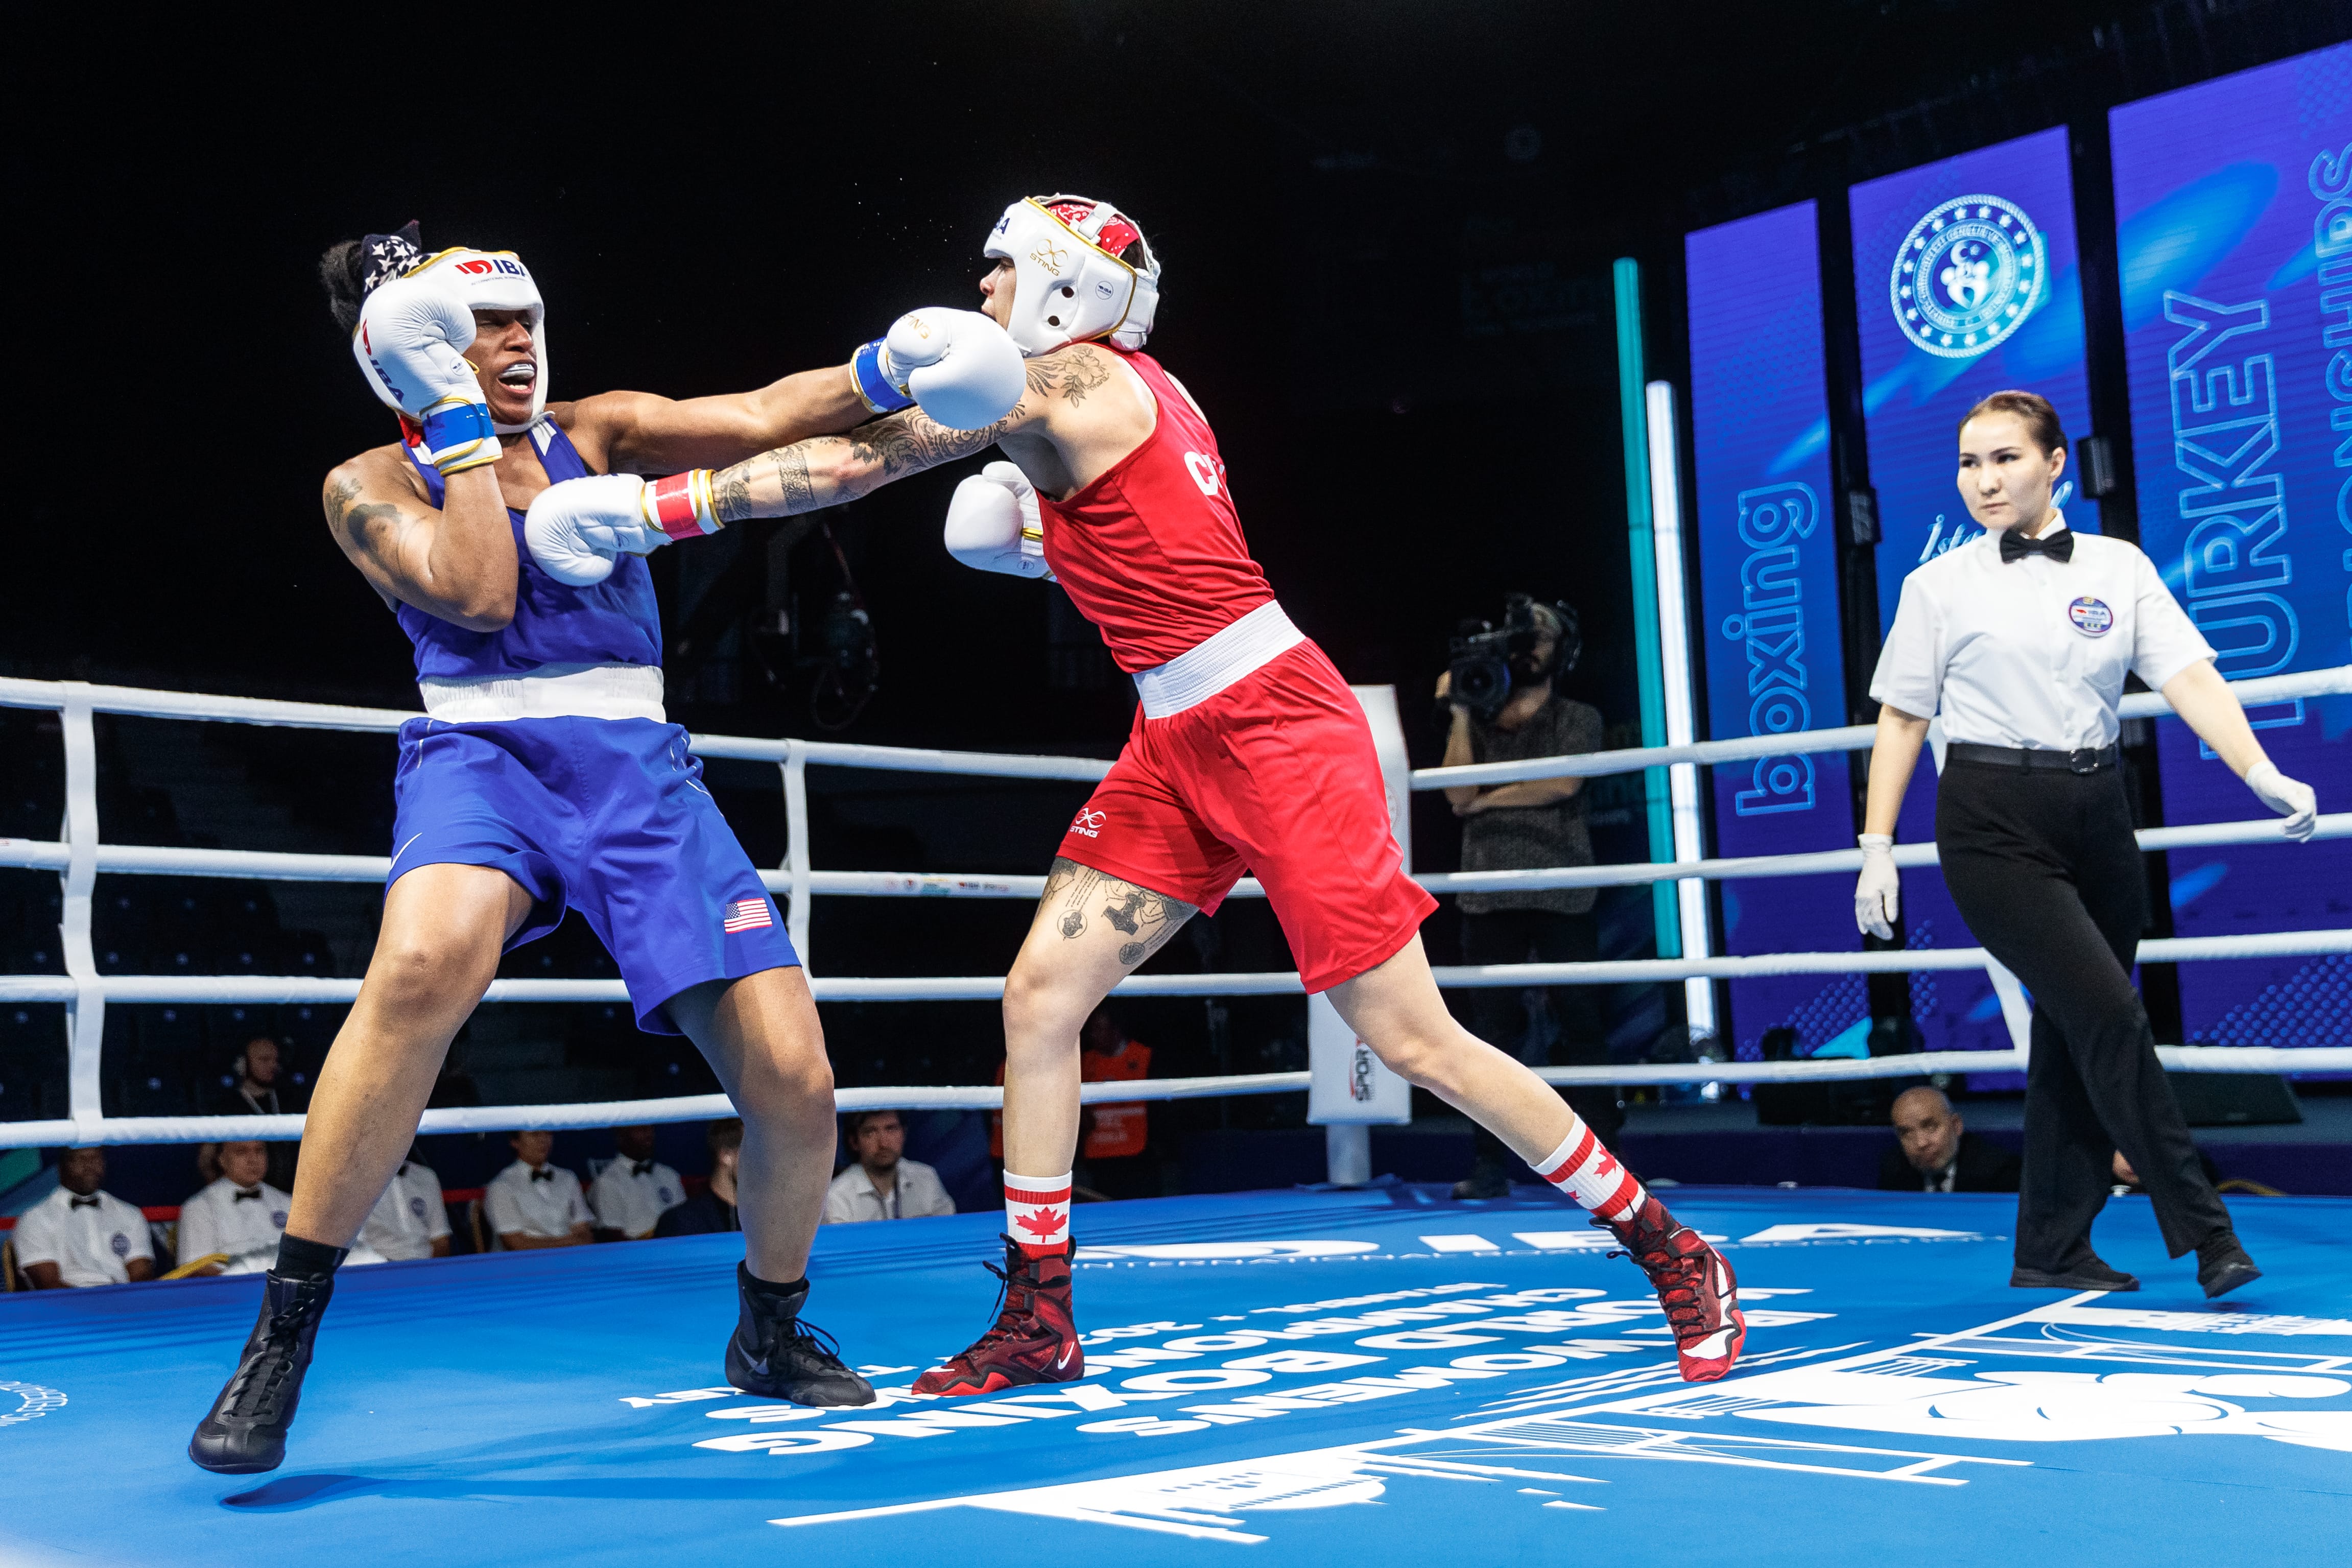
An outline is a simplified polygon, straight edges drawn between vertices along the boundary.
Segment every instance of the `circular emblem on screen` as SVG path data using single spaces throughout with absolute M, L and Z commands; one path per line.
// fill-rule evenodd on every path
M 2072 601 L 2068 609 L 2069 617 L 2074 626 L 2085 635 L 2095 637 L 2105 635 L 2115 623 L 2111 608 L 2102 601 L 2094 597 L 2078 597 Z
M 1999 197 L 1976 194 L 1943 203 L 1924 216 L 1906 236 L 1895 259 L 1890 279 L 1890 300 L 1896 322 L 1914 344 L 1942 358 L 1970 358 L 1986 352 L 2010 336 L 2039 303 L 2047 260 L 2043 238 L 2021 208 Z

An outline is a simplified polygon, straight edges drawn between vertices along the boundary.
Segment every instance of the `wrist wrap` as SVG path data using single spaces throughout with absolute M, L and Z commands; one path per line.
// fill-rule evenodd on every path
M 445 477 L 497 461 L 502 449 L 486 403 L 450 400 L 427 411 L 421 423 L 421 443 L 428 461 Z
M 716 517 L 711 487 L 712 469 L 698 468 L 649 482 L 645 489 L 642 504 L 646 521 L 674 541 L 716 533 L 723 526 Z
M 877 339 L 860 346 L 852 356 L 851 366 L 857 390 L 870 410 L 878 415 L 893 413 L 912 405 L 914 400 L 889 380 L 883 368 L 883 340 Z

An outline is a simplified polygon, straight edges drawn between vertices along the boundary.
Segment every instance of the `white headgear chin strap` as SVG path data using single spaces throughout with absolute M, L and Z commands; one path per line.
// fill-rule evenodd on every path
M 1099 237 L 1107 223 L 1124 217 L 1112 205 L 1082 196 L 1060 195 L 1018 200 L 1007 207 L 984 247 L 984 255 L 1013 261 L 1017 283 L 1008 332 L 1025 356 L 1036 357 L 1073 342 L 1108 338 L 1121 349 L 1139 350 L 1146 342 L 1156 312 L 1160 267 L 1137 228 L 1143 265 L 1133 267 L 1102 247 Z M 1056 206 L 1086 208 L 1075 221 L 1067 221 L 1052 209 Z
M 504 436 L 527 432 L 543 415 L 549 384 L 544 304 L 529 270 L 513 252 L 486 252 L 458 247 L 429 256 L 402 275 L 405 279 L 429 276 L 473 310 L 523 311 L 531 339 L 535 372 L 530 416 L 522 425 L 495 424 L 494 429 Z M 398 402 L 362 358 L 362 363 L 381 401 L 398 411 Z

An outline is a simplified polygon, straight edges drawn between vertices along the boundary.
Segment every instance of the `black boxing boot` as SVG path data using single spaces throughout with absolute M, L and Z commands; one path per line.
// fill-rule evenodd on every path
M 871 1404 L 876 1396 L 869 1383 L 842 1362 L 831 1335 L 797 1317 L 810 1292 L 806 1279 L 783 1287 L 755 1278 L 739 1262 L 740 1322 L 726 1349 L 724 1365 L 728 1382 L 741 1392 L 809 1406 L 853 1406 Z
M 294 1419 L 318 1327 L 333 1290 L 333 1270 L 348 1252 L 287 1235 L 281 1241 L 278 1265 L 265 1276 L 264 1300 L 236 1369 L 190 1440 L 187 1452 L 196 1465 L 217 1473 L 244 1474 L 273 1470 L 284 1461 L 287 1434 Z

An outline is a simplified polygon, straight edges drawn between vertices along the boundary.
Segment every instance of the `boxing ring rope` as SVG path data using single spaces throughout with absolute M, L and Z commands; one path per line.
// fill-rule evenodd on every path
M 97 817 L 95 713 L 387 733 L 418 714 L 398 710 L 0 678 L 0 705 L 59 711 L 67 765 L 66 837 L 57 841 L 0 839 L 0 866 L 58 871 L 65 885 L 60 929 L 67 974 L 0 976 L 0 1002 L 63 1002 L 68 1009 L 68 1117 L 0 1124 L 9 1142 L 163 1142 L 299 1136 L 302 1117 L 104 1117 L 100 1107 L 100 1040 L 106 1003 L 345 1003 L 356 997 L 361 981 L 296 976 L 100 976 L 90 942 L 90 897 L 98 873 L 381 882 L 388 858 L 101 845 Z M 788 821 L 786 866 L 761 877 L 770 890 L 788 898 L 787 925 L 805 959 L 809 905 L 814 896 L 1036 899 L 1043 876 L 816 871 L 810 866 L 805 771 L 808 765 L 1086 783 L 1100 779 L 1110 764 L 1096 759 L 926 750 L 785 739 L 694 735 L 698 755 L 777 763 L 782 773 Z M 1984 969 L 1988 955 L 1976 949 L 1845 952 L 1439 968 L 1435 975 L 1448 988 Z M 1870 746 L 1874 727 L 1852 728 L 1412 772 L 1413 791 L 1565 776 L 1594 777 L 1675 763 L 1711 764 Z M 2018 1070 L 2025 1053 L 2015 1049 L 1759 1063 L 1679 1063 L 1537 1069 L 1556 1084 L 1797 1081 Z M 1512 890 L 1850 872 L 1860 867 L 1860 850 L 1633 865 L 1418 876 L 1432 892 Z M 558 1106 L 459 1108 L 425 1112 L 422 1132 L 572 1128 L 705 1119 L 730 1113 L 724 1095 Z M 2352 929 L 2143 942 L 2143 963 L 2352 952 Z M 2204 1071 L 2316 1071 L 2352 1068 L 2352 1047 L 2158 1047 L 2168 1068 Z M 1000 999 L 1002 977 L 848 978 L 811 975 L 819 1002 Z M 1083 1100 L 1129 1101 L 1304 1090 L 1307 1072 L 1089 1084 Z M 1131 976 L 1116 990 L 1121 995 L 1302 994 L 1296 973 Z M 1000 1087 L 877 1087 L 836 1091 L 837 1108 L 992 1109 L 1003 1103 Z M 2285 841 L 2272 819 L 2143 830 L 2143 850 Z M 491 1002 L 615 1002 L 628 999 L 620 981 L 500 980 L 485 995 Z M 2352 666 L 2231 683 L 2246 704 L 2352 693 Z M 2158 693 L 2125 698 L 2123 717 L 2151 717 L 2170 711 Z M 2352 812 L 2322 816 L 2318 837 L 2352 837 Z M 1898 867 L 1936 864 L 1934 845 L 1898 846 Z M 1255 879 L 1244 879 L 1231 896 L 1264 896 Z

